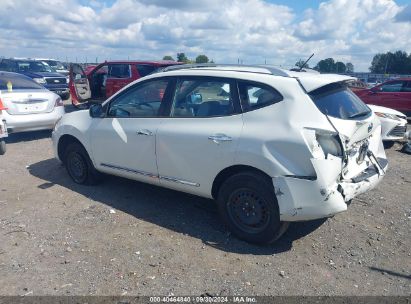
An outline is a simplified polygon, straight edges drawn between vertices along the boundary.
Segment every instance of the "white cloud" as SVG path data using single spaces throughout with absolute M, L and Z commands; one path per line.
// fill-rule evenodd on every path
M 290 66 L 300 58 L 305 58 L 315 52 L 312 64 L 321 59 L 331 57 L 340 60 L 353 62 L 357 70 L 367 70 L 374 53 L 400 49 L 411 52 L 411 22 L 407 22 L 410 7 L 400 7 L 392 0 L 330 0 L 306 11 L 303 16 L 298 16 L 287 6 L 271 4 L 262 0 L 202 0 L 116 0 L 112 5 L 96 0 L 81 1 L 77 0 L 3 0 L 0 9 L 0 55 L 6 56 L 53 57 L 83 60 L 98 57 L 100 61 L 107 59 L 161 59 L 163 55 L 184 52 L 191 58 L 203 53 L 217 62 L 235 63 L 238 57 L 246 63 L 267 63 Z

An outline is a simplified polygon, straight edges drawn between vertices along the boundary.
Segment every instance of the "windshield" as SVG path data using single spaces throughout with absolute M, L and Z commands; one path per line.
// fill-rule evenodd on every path
M 44 62 L 50 66 L 50 67 L 55 69 L 56 70 L 61 70 L 65 69 L 65 68 L 61 62 L 54 60 L 44 60 Z
M 46 64 L 42 62 L 38 61 L 18 61 L 16 62 L 17 66 L 17 71 L 20 72 L 52 72 L 52 69 Z
M 21 90 L 32 89 L 43 89 L 45 88 L 35 82 L 30 78 L 21 75 L 9 73 L 0 73 L 0 90 L 5 91 Z
M 355 119 L 368 117 L 371 112 L 367 105 L 363 102 L 350 90 L 349 90 L 345 84 L 338 83 L 334 83 L 325 86 L 313 91 L 309 94 L 319 110 L 325 114 L 336 118 L 345 119 Z

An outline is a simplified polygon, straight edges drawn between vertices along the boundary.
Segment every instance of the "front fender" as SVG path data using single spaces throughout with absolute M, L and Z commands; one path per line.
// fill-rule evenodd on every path
M 92 123 L 92 119 L 89 115 L 88 111 L 84 110 L 85 111 L 78 111 L 67 114 L 65 114 L 62 118 L 57 124 L 52 134 L 53 146 L 56 158 L 62 161 L 59 156 L 58 150 L 58 146 L 61 139 L 65 136 L 71 136 L 78 140 L 83 146 L 87 152 L 94 165 L 94 161 L 91 153 L 90 136 L 90 132 Z

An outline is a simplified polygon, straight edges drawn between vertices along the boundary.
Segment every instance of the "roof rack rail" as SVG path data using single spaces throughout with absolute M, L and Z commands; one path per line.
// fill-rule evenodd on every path
M 210 69 L 215 68 L 221 68 L 228 71 L 249 72 L 254 73 L 269 74 L 277 76 L 290 77 L 284 70 L 271 66 L 267 65 L 248 65 L 226 64 L 202 63 L 200 64 L 191 64 L 173 65 L 158 69 L 156 72 L 164 72 L 180 70 L 187 69 L 197 69 L 206 68 Z

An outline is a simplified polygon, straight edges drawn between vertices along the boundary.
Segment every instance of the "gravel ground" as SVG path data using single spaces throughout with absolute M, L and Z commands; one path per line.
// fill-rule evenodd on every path
M 8 141 L 8 151 L 0 160 L 0 295 L 198 295 L 206 293 L 216 295 L 411 295 L 411 156 L 401 153 L 399 143 L 387 151 L 391 168 L 378 188 L 355 199 L 347 212 L 326 220 L 292 224 L 286 234 L 274 246 L 258 247 L 238 240 L 229 235 L 219 220 L 214 202 L 200 198 L 116 177 L 109 177 L 99 186 L 88 187 L 74 184 L 63 167 L 54 159 L 49 131 L 11 135 Z

